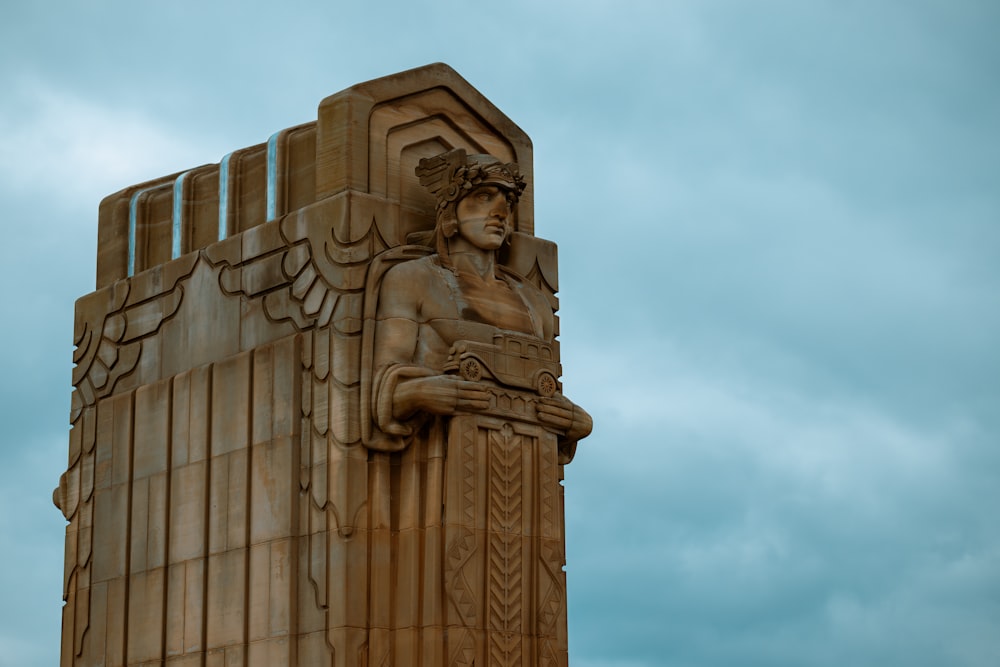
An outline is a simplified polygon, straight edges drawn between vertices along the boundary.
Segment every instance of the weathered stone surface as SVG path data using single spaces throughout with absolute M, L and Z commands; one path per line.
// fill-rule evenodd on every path
M 591 418 L 561 393 L 558 341 L 556 245 L 534 236 L 531 142 L 525 134 L 449 67 L 438 64 L 360 84 L 321 101 L 316 121 L 277 132 L 267 142 L 234 151 L 219 161 L 122 189 L 101 202 L 98 227 L 97 290 L 77 301 L 69 464 L 53 497 L 67 519 L 62 667 L 93 665 L 338 665 L 563 665 L 567 664 L 562 473 Z

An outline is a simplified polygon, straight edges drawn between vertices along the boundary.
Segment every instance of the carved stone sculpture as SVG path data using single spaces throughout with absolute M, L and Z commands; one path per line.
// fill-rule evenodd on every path
M 353 87 L 322 102 L 318 121 L 275 134 L 267 144 L 234 152 L 220 162 L 126 189 L 101 203 L 97 291 L 78 302 L 70 459 L 53 497 L 67 519 L 62 665 L 563 665 L 567 664 L 562 471 L 591 427 L 589 415 L 562 395 L 557 329 L 555 247 L 533 236 L 530 142 L 522 132 L 447 66 L 433 65 Z

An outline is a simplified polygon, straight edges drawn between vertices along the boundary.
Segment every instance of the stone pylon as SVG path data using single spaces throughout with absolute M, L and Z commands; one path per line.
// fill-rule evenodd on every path
M 233 151 L 220 161 L 135 185 L 107 197 L 100 205 L 96 290 L 77 301 L 69 463 L 53 498 L 67 519 L 61 667 L 105 666 L 456 665 L 565 665 L 567 661 L 562 470 L 573 454 L 559 431 L 538 422 L 536 392 L 490 384 L 490 408 L 428 423 L 425 444 L 389 451 L 368 446 L 372 397 L 365 380 L 371 354 L 366 332 L 375 311 L 373 286 L 380 262 L 405 260 L 413 238 L 435 229 L 435 200 L 414 175 L 419 161 L 456 148 L 518 164 L 527 184 L 512 215 L 513 233 L 501 261 L 545 295 L 554 313 L 557 280 L 555 245 L 534 236 L 531 143 L 526 134 L 449 67 L 436 64 L 357 85 L 321 101 L 315 121 L 277 132 L 265 143 Z M 550 340 L 548 364 L 558 364 L 558 342 Z

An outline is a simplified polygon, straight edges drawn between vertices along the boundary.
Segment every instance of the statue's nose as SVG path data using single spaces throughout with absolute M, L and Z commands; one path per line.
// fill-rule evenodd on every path
M 501 198 L 495 204 L 492 211 L 493 215 L 501 217 L 506 217 L 510 212 L 510 208 L 506 198 Z

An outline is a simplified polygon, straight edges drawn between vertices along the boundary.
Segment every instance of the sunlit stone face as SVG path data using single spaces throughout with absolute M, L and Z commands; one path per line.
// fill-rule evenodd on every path
M 510 204 L 507 192 L 499 187 L 488 185 L 475 188 L 458 203 L 456 213 L 459 224 L 459 235 L 473 245 L 484 250 L 496 250 L 503 244 L 507 231 L 507 220 L 511 212 Z

